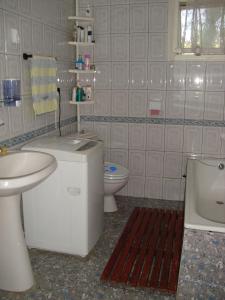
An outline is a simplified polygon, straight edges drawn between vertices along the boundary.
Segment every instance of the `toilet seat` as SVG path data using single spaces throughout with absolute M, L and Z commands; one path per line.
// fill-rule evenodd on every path
M 107 180 L 117 180 L 124 179 L 128 177 L 128 170 L 124 167 L 120 165 L 113 163 L 109 162 L 105 162 L 104 165 L 104 178 Z

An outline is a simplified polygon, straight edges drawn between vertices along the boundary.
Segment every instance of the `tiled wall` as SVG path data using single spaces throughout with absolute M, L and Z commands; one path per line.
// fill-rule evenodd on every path
M 87 106 L 83 108 L 83 128 L 94 128 L 101 138 L 105 140 L 106 154 L 106 159 L 119 163 L 129 168 L 130 176 L 128 185 L 121 192 L 126 195 L 175 200 L 183 200 L 184 182 L 181 175 L 185 172 L 186 156 L 193 154 L 205 154 L 211 156 L 224 156 L 225 152 L 224 103 L 225 79 L 225 62 L 170 62 L 167 58 L 167 2 L 162 0 L 81 0 L 81 15 L 88 2 L 92 6 L 95 19 L 94 31 L 96 43 L 94 50 L 94 60 L 97 67 L 95 90 L 95 103 L 93 107 Z M 159 103 L 160 115 L 151 115 L 149 108 L 154 108 L 153 104 Z M 88 78 L 83 80 L 92 80 Z
M 30 60 L 25 61 L 22 57 L 23 52 L 36 55 L 52 56 L 57 57 L 58 73 L 58 85 L 61 89 L 62 99 L 62 120 L 66 120 L 75 116 L 75 108 L 69 104 L 71 88 L 73 84 L 73 77 L 67 71 L 71 66 L 72 60 L 74 57 L 74 49 L 66 44 L 71 38 L 72 27 L 67 20 L 67 16 L 73 14 L 74 10 L 74 0 L 37 0 L 0 0 L 0 80 L 7 78 L 17 78 L 21 79 L 22 92 L 22 102 L 20 107 L 0 107 L 0 119 L 6 124 L 0 128 L 0 143 L 6 140 L 9 145 L 16 143 L 10 143 L 15 137 L 26 136 L 27 133 L 36 132 L 41 129 L 52 128 L 49 124 L 54 124 L 55 120 L 55 113 L 50 113 L 35 117 L 33 111 L 31 97 L 31 90 L 29 70 Z M 2 99 L 2 90 L 0 95 Z

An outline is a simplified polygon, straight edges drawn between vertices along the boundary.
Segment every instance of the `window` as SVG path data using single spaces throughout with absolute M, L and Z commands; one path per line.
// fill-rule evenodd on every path
M 219 60 L 221 59 L 225 59 L 225 0 L 169 0 L 169 43 L 170 55 L 174 58 L 192 58 L 204 58 L 202 59 L 210 58 Z

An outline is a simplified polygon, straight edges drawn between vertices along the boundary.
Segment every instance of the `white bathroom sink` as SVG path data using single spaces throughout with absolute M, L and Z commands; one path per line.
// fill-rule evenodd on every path
M 13 152 L 10 152 L 3 156 L 0 156 L 0 289 L 4 290 L 20 292 L 31 288 L 34 283 L 33 275 L 29 256 L 24 238 L 24 234 L 21 221 L 20 207 L 21 201 L 21 193 L 36 186 L 45 179 L 56 169 L 57 165 L 55 157 L 47 153 L 31 151 L 17 151 Z
M 52 155 L 45 153 L 41 152 L 27 151 L 18 151 L 14 152 L 10 152 L 4 156 L 0 156 L 0 196 L 8 196 L 20 193 L 30 189 L 42 181 L 54 171 L 56 167 L 56 159 Z

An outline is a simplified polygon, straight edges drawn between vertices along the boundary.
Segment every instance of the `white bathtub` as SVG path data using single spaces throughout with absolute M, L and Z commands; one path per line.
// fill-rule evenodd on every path
M 188 228 L 212 231 L 221 232 L 225 232 L 225 167 L 225 159 L 188 159 L 185 196 L 185 227 Z M 220 164 L 221 170 L 219 167 Z

